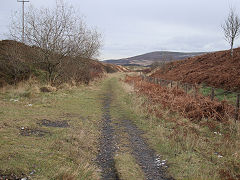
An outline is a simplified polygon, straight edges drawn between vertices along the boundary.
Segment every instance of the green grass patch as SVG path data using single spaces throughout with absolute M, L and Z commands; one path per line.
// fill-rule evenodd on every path
M 232 104 L 235 104 L 236 103 L 237 93 L 231 92 L 229 92 L 223 89 L 216 88 L 214 89 L 215 97 L 216 99 L 220 101 L 221 101 L 225 100 Z M 204 86 L 200 89 L 200 93 L 204 95 L 205 96 L 211 96 L 212 88 L 213 87 Z

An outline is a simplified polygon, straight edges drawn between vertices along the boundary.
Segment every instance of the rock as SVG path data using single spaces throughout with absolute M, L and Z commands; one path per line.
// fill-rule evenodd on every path
M 32 175 L 36 173 L 36 171 L 34 170 L 29 174 Z

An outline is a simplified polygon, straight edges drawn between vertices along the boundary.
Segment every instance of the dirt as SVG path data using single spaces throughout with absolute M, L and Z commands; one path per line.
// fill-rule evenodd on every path
M 24 128 L 22 127 L 20 130 L 20 135 L 25 136 L 33 136 L 42 137 L 48 134 L 50 134 L 50 132 L 38 129 Z
M 102 179 L 119 179 L 119 177 L 115 167 L 114 156 L 117 150 L 116 145 L 119 138 L 116 133 L 117 130 L 122 129 L 127 133 L 130 141 L 129 147 L 131 148 L 132 155 L 136 160 L 138 164 L 141 168 L 145 175 L 145 178 L 149 180 L 158 180 L 173 179 L 167 177 L 165 171 L 166 173 L 166 167 L 159 166 L 158 162 L 159 158 L 154 150 L 150 148 L 146 141 L 142 136 L 144 132 L 139 129 L 133 122 L 126 117 L 120 120 L 119 123 L 111 121 L 110 108 L 113 94 L 111 84 L 109 84 L 108 91 L 104 96 L 103 103 L 103 119 L 102 136 L 100 140 L 100 144 L 99 153 L 98 158 L 97 156 L 98 163 L 102 171 Z M 123 111 L 119 105 L 119 111 Z M 119 129 L 113 129 L 117 127 Z
M 45 119 L 41 120 L 37 123 L 41 126 L 52 127 L 65 128 L 70 127 L 68 123 L 69 122 L 65 120 L 61 121 L 52 121 Z
M 22 174 L 23 175 L 18 176 L 20 175 L 10 174 L 12 173 L 8 174 L 4 174 L 4 173 L 0 171 L 0 180 L 20 180 L 25 177 L 26 177 L 26 176 Z M 27 177 L 26 179 L 28 179 Z

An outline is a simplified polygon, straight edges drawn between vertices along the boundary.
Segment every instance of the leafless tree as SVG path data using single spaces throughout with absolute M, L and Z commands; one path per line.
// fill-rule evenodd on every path
M 25 44 L 36 47 L 38 54 L 36 59 L 36 63 L 43 68 L 48 72 L 48 81 L 51 83 L 56 79 L 59 74 L 62 62 L 70 57 L 74 58 L 76 61 L 82 58 L 92 58 L 98 55 L 101 44 L 101 36 L 96 30 L 88 28 L 82 18 L 77 15 L 73 7 L 69 6 L 61 1 L 57 1 L 54 9 L 45 8 L 39 9 L 32 7 L 31 6 L 25 15 Z M 15 40 L 19 40 L 21 37 L 21 25 L 19 21 L 13 20 L 10 29 L 11 35 Z
M 233 56 L 233 47 L 235 39 L 239 36 L 240 30 L 240 21 L 239 17 L 231 7 L 230 12 L 227 18 L 222 26 L 221 26 L 224 32 L 224 34 L 226 41 L 230 44 L 231 48 L 231 56 Z
M 161 56 L 163 57 L 158 61 L 155 62 L 151 64 L 151 68 L 154 69 L 160 67 L 163 73 L 164 72 L 166 71 L 166 68 L 167 64 L 173 60 L 173 57 L 170 55 L 165 53 Z

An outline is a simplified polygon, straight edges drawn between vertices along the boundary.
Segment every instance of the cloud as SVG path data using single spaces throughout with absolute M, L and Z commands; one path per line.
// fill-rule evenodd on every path
M 75 7 L 80 15 L 84 14 L 86 21 L 89 26 L 96 27 L 103 33 L 104 39 L 104 46 L 102 52 L 101 58 L 117 58 L 131 56 L 147 52 L 159 50 L 197 51 L 208 51 L 219 50 L 228 48 L 228 44 L 224 41 L 222 31 L 220 26 L 226 17 L 228 13 L 230 5 L 239 10 L 240 6 L 239 0 L 203 0 L 199 1 L 187 0 L 168 0 L 166 1 L 158 0 L 74 0 L 66 0 Z M 0 34 L 7 31 L 7 27 L 12 11 L 21 10 L 21 4 L 14 1 L 2 1 L 0 9 Z M 33 5 L 37 7 L 53 7 L 55 4 L 55 0 L 30 0 Z M 238 39 L 235 46 L 239 46 L 240 43 Z M 2 34 L 1 38 L 5 38 Z

